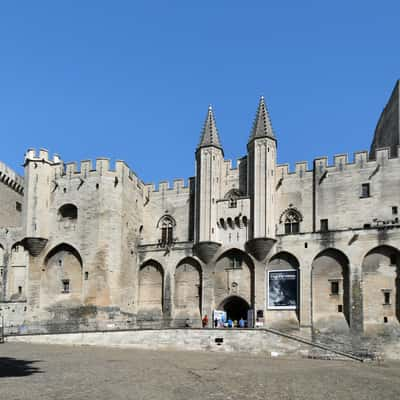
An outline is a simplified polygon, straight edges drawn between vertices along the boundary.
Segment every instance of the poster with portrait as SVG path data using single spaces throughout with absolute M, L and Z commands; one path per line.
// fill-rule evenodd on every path
M 267 294 L 268 292 L 268 309 L 297 309 L 298 287 L 298 279 L 297 270 L 277 270 L 275 271 L 268 271 Z

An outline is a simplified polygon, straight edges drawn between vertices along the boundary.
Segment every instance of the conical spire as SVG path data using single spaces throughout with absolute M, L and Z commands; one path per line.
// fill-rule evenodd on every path
M 257 138 L 265 137 L 269 137 L 275 139 L 275 136 L 273 130 L 271 121 L 267 107 L 263 96 L 261 96 L 260 99 L 252 131 L 249 140 L 250 141 Z
M 222 149 L 217 129 L 213 110 L 211 104 L 208 109 L 207 115 L 201 135 L 200 142 L 198 148 L 213 146 Z

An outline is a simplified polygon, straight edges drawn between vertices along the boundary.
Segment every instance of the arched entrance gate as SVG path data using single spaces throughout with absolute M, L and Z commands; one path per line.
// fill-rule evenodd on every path
M 231 319 L 233 321 L 238 321 L 242 318 L 247 321 L 248 314 L 248 310 L 251 308 L 247 301 L 242 298 L 238 296 L 230 296 L 223 301 L 219 306 L 218 309 L 227 312 L 227 319 Z

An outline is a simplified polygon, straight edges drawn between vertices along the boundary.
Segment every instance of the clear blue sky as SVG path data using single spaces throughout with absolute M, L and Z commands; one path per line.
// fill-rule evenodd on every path
M 245 154 L 247 141 L 260 94 L 265 96 L 279 144 L 279 163 L 309 160 L 319 156 L 368 149 L 378 117 L 400 75 L 400 4 L 399 0 L 311 1 L 187 1 L 43 1 L 1 1 L 0 10 L 0 121 L 1 143 L 0 159 L 21 173 L 24 152 L 29 147 L 43 147 L 60 154 L 64 162 L 105 156 L 114 159 L 123 159 L 147 182 L 194 175 L 194 153 L 209 103 L 213 104 L 226 158 L 236 159 Z

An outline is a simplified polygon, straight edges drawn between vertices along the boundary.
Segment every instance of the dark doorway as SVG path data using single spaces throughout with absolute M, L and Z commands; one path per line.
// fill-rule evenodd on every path
M 240 297 L 236 296 L 231 296 L 224 300 L 220 305 L 219 309 L 226 311 L 227 315 L 227 318 L 233 321 L 238 321 L 242 318 L 247 321 L 247 314 L 250 307 L 248 303 Z

